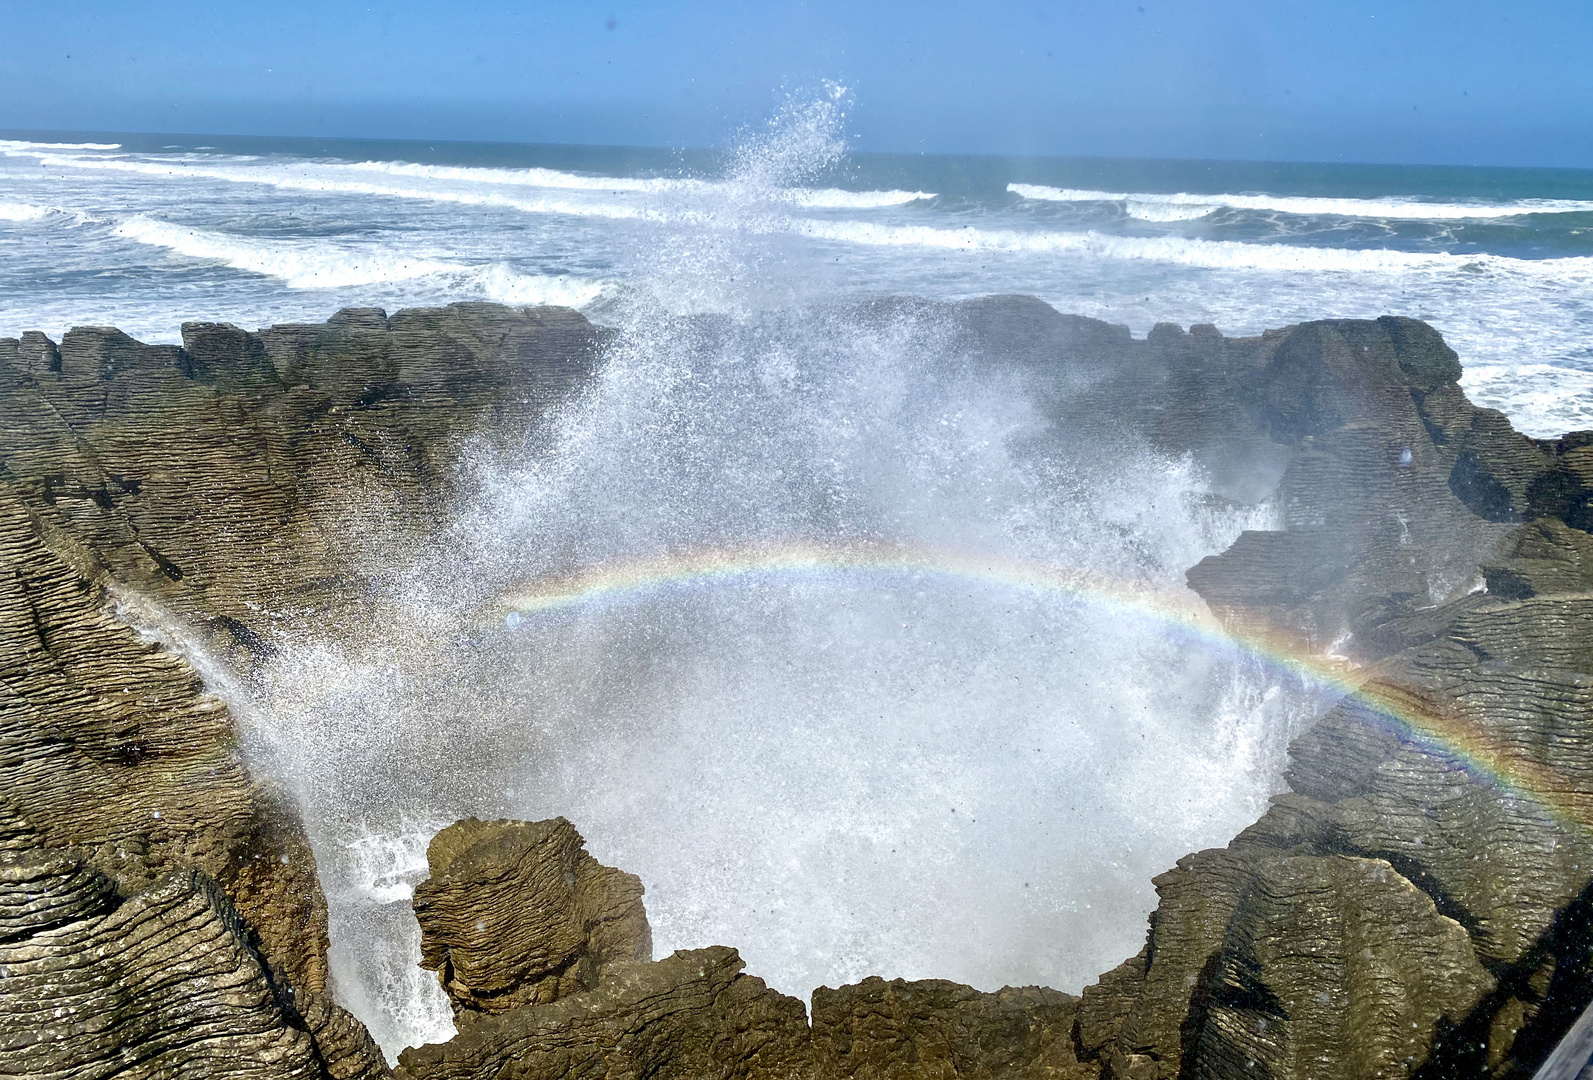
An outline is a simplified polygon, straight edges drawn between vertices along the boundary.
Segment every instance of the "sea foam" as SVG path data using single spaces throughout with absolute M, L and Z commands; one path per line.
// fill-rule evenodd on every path
M 110 151 L 120 149 L 122 144 L 116 143 L 95 143 L 43 142 L 19 140 L 0 140 L 0 152 L 36 150 L 77 150 Z
M 1500 203 L 1441 203 L 1391 197 L 1375 199 L 1276 196 L 1260 194 L 1127 193 L 1010 183 L 1006 190 L 1025 199 L 1075 203 L 1099 202 L 1124 204 L 1128 215 L 1152 221 L 1185 220 L 1207 216 L 1223 208 L 1300 215 L 1353 217 L 1373 219 L 1428 220 L 1492 219 L 1551 213 L 1593 213 L 1593 201 L 1529 199 Z
M 16 222 L 36 220 L 46 217 L 55 212 L 54 208 L 4 201 L 0 201 L 0 221 L 9 221 Z
M 211 180 L 309 192 L 370 195 L 509 209 L 529 213 L 706 224 L 714 217 L 710 210 L 686 205 L 662 205 L 583 198 L 592 195 L 694 195 L 707 206 L 726 196 L 746 200 L 745 185 L 690 179 L 643 179 L 588 176 L 546 169 L 509 170 L 380 162 L 349 164 L 314 162 L 289 167 L 260 163 L 217 165 L 213 159 L 186 157 L 175 163 L 145 161 L 122 156 L 91 156 L 50 153 L 30 145 L 0 146 L 7 156 L 29 156 L 50 167 L 122 172 L 163 179 Z M 755 193 L 767 201 L 814 209 L 871 209 L 891 207 L 934 198 L 934 193 L 902 190 L 854 191 L 839 189 L 772 188 Z M 569 192 L 576 199 L 534 194 L 504 194 L 502 187 Z M 418 179 L 425 187 L 395 183 L 394 179 Z
M 1550 279 L 1593 276 L 1593 257 L 1580 256 L 1532 260 L 1487 254 L 1463 255 L 1441 252 L 1410 252 L 1385 249 L 1350 249 L 1173 237 L 1129 237 L 1092 231 L 1027 231 L 1011 229 L 947 228 L 924 225 L 890 225 L 872 222 L 807 220 L 793 223 L 791 230 L 815 239 L 883 247 L 919 247 L 978 252 L 1069 254 L 1101 259 L 1142 260 L 1213 269 L 1253 269 L 1292 272 L 1401 273 L 1414 272 L 1503 271 Z
M 112 232 L 122 238 L 165 249 L 190 258 L 217 261 L 235 269 L 276 278 L 297 289 L 326 289 L 398 283 L 433 276 L 451 279 L 459 291 L 516 306 L 557 305 L 580 307 L 591 302 L 604 290 L 605 282 L 568 276 L 537 275 L 517 272 L 501 263 L 474 265 L 429 257 L 377 252 L 366 248 L 343 247 L 320 241 L 291 241 L 248 239 L 162 221 L 138 214 L 113 226 Z

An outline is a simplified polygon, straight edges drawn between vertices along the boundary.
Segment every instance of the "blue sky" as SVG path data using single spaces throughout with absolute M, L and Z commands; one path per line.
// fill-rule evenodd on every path
M 1094 0 L 1075 3 L 734 3 L 354 4 L 330 3 L 46 3 L 0 0 L 0 128 L 322 135 L 712 146 L 770 112 L 783 93 L 830 79 L 852 88 L 854 145 L 868 150 L 1593 166 L 1593 0 L 1530 3 L 1406 2 L 1261 3 L 1256 0 Z

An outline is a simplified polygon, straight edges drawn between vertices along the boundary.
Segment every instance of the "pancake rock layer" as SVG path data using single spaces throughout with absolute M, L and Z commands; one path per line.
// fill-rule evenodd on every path
M 1225 848 L 1191 854 L 1161 877 L 1145 948 L 1074 998 L 1035 988 L 985 994 L 946 983 L 865 983 L 815 993 L 810 1028 L 799 1002 L 771 991 L 722 946 L 648 963 L 639 882 L 589 862 L 569 824 L 462 823 L 433 851 L 435 881 L 417 896 L 429 952 L 459 1008 L 460 1036 L 404 1055 L 407 1075 L 1216 1077 L 1529 1076 L 1593 995 L 1593 432 L 1531 440 L 1460 392 L 1458 359 L 1433 329 L 1413 320 L 1325 321 L 1233 340 L 1208 327 L 1157 326 L 1148 339 L 1017 296 L 950 305 L 881 300 L 858 318 L 927 310 L 958 328 L 969 356 L 1025 386 L 1061 441 L 1108 455 L 1127 436 L 1197 460 L 1219 499 L 1275 506 L 1281 529 L 1252 532 L 1189 571 L 1190 585 L 1231 625 L 1298 653 L 1337 654 L 1368 695 L 1347 697 L 1293 744 L 1287 794 Z M 348 309 L 323 325 L 244 330 L 190 323 L 182 347 L 143 345 L 109 328 L 0 341 L 0 1027 L 0 1076 L 219 1073 L 381 1076 L 387 1069 L 357 1021 L 331 1003 L 324 900 L 296 811 L 246 772 L 234 751 L 234 720 L 180 654 L 123 621 L 152 610 L 247 674 L 283 625 L 362 610 L 368 580 L 442 521 L 463 441 L 525 431 L 578 391 L 599 363 L 605 336 L 572 311 L 468 305 L 396 313 Z

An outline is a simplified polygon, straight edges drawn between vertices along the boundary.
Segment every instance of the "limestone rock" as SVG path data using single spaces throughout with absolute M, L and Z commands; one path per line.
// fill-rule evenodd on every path
M 446 1043 L 410 1049 L 401 1054 L 396 1076 L 409 1080 L 553 1080 L 558 1077 L 585 1080 L 808 1080 L 813 1076 L 812 1049 L 802 1003 L 768 989 L 761 980 L 742 973 L 743 963 L 734 948 L 719 947 L 679 952 L 657 963 L 614 964 L 596 988 L 547 1004 L 492 1014 L 464 1014 L 458 1035 Z
M 92 870 L 78 853 L 61 849 L 0 853 L 0 1068 L 6 1075 L 159 1077 L 181 1075 L 318 1078 L 324 1067 L 313 1037 L 274 984 L 270 972 L 250 946 L 244 926 L 224 896 L 210 881 L 192 871 L 170 874 L 124 902 L 108 878 Z
M 970 354 L 1018 374 L 1066 452 L 1110 457 L 1135 440 L 1194 459 L 1222 498 L 1274 507 L 1280 532 L 1251 532 L 1189 573 L 1190 584 L 1231 624 L 1354 658 L 1367 696 L 1343 701 L 1293 745 L 1288 792 L 1225 849 L 1190 855 L 1162 877 L 1145 950 L 1086 990 L 1075 1011 L 1074 1046 L 1091 1067 L 1119 1077 L 1254 1075 L 1250 1061 L 1284 1077 L 1390 1074 L 1528 1076 L 1593 994 L 1593 450 L 1593 433 L 1529 440 L 1460 391 L 1458 360 L 1433 329 L 1413 320 L 1324 321 L 1232 340 L 1207 327 L 1157 326 L 1148 337 L 1005 296 L 955 306 L 880 300 L 875 308 L 934 307 L 963 329 Z M 391 562 L 441 520 L 464 439 L 527 431 L 591 375 L 604 336 L 573 312 L 470 304 L 393 314 L 353 308 L 316 327 L 185 326 L 183 347 L 147 346 L 105 327 L 0 341 L 0 811 L 0 949 L 68 948 L 30 1002 L 92 984 L 106 1015 L 120 1015 L 112 961 L 162 955 L 140 926 L 193 935 L 214 1025 L 194 1044 L 187 1073 L 307 1068 L 343 1079 L 384 1073 L 362 1028 L 327 998 L 325 909 L 299 822 L 236 761 L 231 719 L 182 658 L 128 630 L 112 605 L 129 598 L 172 614 L 247 670 L 283 621 L 358 609 L 368 567 Z M 594 902 L 567 880 L 564 917 L 478 938 L 468 904 L 433 898 L 443 967 L 465 1009 L 456 1041 L 406 1055 L 410 1075 L 813 1075 L 818 1068 L 798 1004 L 742 974 L 732 951 L 709 950 L 638 965 L 641 920 L 605 885 Z M 844 1029 L 857 1074 L 902 1075 L 908 1061 L 980 1069 L 1019 1059 L 1017 1030 L 1054 1032 L 1054 1000 L 869 983 L 846 990 L 820 1040 L 834 1063 Z M 523 914 L 515 891 L 538 876 L 489 843 L 474 863 L 465 828 L 444 869 L 492 898 L 477 917 Z M 138 997 L 138 1038 L 163 1062 L 183 1021 L 153 997 Z M 91 1024 L 57 1040 L 91 1062 L 105 1049 Z M 180 982 L 198 970 L 168 964 L 161 977 Z
M 562 818 L 533 823 L 509 821 L 483 822 L 472 817 L 440 831 L 428 846 L 429 879 L 416 887 L 413 904 L 422 932 L 422 966 L 436 971 L 456 1010 L 494 1012 L 547 1003 L 596 986 L 605 966 L 618 962 L 651 960 L 652 943 L 642 899 L 643 887 L 638 877 L 598 864 L 571 823 Z
M 515 437 L 590 375 L 600 335 L 573 311 L 459 305 L 387 315 L 370 310 L 345 313 L 321 326 L 284 326 L 252 334 L 222 324 L 189 324 L 183 348 L 144 345 L 111 328 L 77 328 L 57 345 L 39 333 L 0 342 L 0 685 L 0 852 L 73 845 L 127 897 L 178 874 L 199 872 L 228 898 L 277 991 L 319 1046 L 318 1068 L 341 1080 L 388 1071 L 362 1026 L 327 997 L 326 913 L 312 855 L 294 811 L 248 775 L 236 755 L 233 719 L 183 657 L 131 630 L 122 619 L 157 610 L 244 668 L 269 650 L 273 624 L 359 603 L 361 555 L 374 567 L 433 528 L 464 440 L 495 429 Z
M 1255 421 L 1292 454 L 1273 496 L 1281 512 L 1284 533 L 1247 533 L 1227 551 L 1190 569 L 1189 583 L 1219 612 L 1240 624 L 1289 633 L 1318 650 L 1337 640 L 1361 657 L 1374 658 L 1402 648 L 1399 621 L 1413 613 L 1462 594 L 1482 581 L 1482 563 L 1493 561 L 1517 522 L 1530 512 L 1529 488 L 1553 466 L 1541 446 L 1513 431 L 1500 413 L 1471 406 L 1457 384 L 1461 366 L 1436 332 L 1415 320 L 1384 318 L 1374 322 L 1324 321 L 1267 334 L 1258 343 L 1259 361 L 1244 391 L 1255 404 Z
M 182 658 L 117 622 L 106 609 L 106 580 L 47 546 L 27 502 L 0 486 L 0 636 L 0 817 L 0 828 L 11 837 L 6 846 L 77 846 L 129 894 L 178 869 L 197 869 L 220 886 L 259 937 L 259 948 L 296 989 L 315 994 L 325 987 L 326 916 L 310 849 L 293 812 L 247 776 L 233 749 L 235 736 L 230 715 Z M 82 553 L 59 543 L 74 558 Z
M 1100 1070 L 1078 1062 L 1074 1051 L 1073 1030 L 1078 998 L 1042 987 L 1006 988 L 990 994 L 944 980 L 888 981 L 875 977 L 838 989 L 818 988 L 813 993 L 812 1024 L 814 1051 L 819 1077 L 864 1080 L 903 1080 L 967 1078 L 981 1080 L 1048 1078 L 1056 1080 L 1093 1080 Z
M 1314 324 L 1264 336 L 1249 381 L 1275 438 L 1294 444 L 1278 493 L 1285 532 L 1244 534 L 1229 550 L 1191 570 L 1190 583 L 1235 624 L 1293 636 L 1307 654 L 1330 642 L 1374 664 L 1357 673 L 1363 690 L 1331 710 L 1291 746 L 1290 792 L 1225 849 L 1191 855 L 1156 882 L 1160 899 L 1143 953 L 1086 990 L 1079 1011 L 1080 1051 L 1114 1077 L 1462 1075 L 1527 1076 L 1593 995 L 1593 941 L 1585 931 L 1593 869 L 1593 601 L 1585 568 L 1593 543 L 1578 525 L 1581 435 L 1543 444 L 1517 436 L 1495 412 L 1472 408 L 1452 382 L 1456 370 L 1430 330 L 1404 320 Z M 1349 928 L 1362 924 L 1394 936 L 1376 942 L 1380 963 L 1356 962 Z
M 1498 561 L 1483 566 L 1487 591 L 1492 595 L 1508 599 L 1524 599 L 1541 594 L 1593 592 L 1593 535 L 1568 526 L 1558 518 L 1547 517 L 1534 520 L 1517 531 L 1505 546 Z
M 284 325 L 252 333 L 224 324 L 186 323 L 183 347 L 144 345 L 111 328 L 79 327 L 67 333 L 58 347 L 39 334 L 0 342 L 0 477 L 26 501 L 43 528 L 74 543 L 124 587 L 159 603 L 246 654 L 267 648 L 273 622 L 356 599 L 362 579 L 441 521 L 453 469 L 468 439 L 517 438 L 590 377 L 601 335 L 573 310 L 457 304 L 385 315 L 376 309 L 351 310 L 321 325 Z
M 1472 951 L 1469 935 L 1459 924 L 1439 914 L 1432 901 L 1384 861 L 1333 856 L 1280 858 L 1262 867 L 1236 912 L 1205 995 L 1206 1007 L 1196 1017 L 1192 1077 L 1270 1076 L 1352 1080 L 1410 1075 L 1431 1059 L 1436 1042 L 1455 1033 L 1461 1021 L 1495 985 Z

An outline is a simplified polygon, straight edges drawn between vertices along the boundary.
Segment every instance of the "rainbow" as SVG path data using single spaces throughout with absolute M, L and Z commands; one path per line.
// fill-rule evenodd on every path
M 1040 595 L 1061 596 L 1153 621 L 1214 649 L 1255 657 L 1272 669 L 1304 678 L 1361 706 L 1363 716 L 1402 739 L 1450 761 L 1510 797 L 1528 800 L 1574 830 L 1593 836 L 1593 814 L 1563 776 L 1449 704 L 1433 701 L 1410 687 L 1383 680 L 1341 658 L 1325 654 L 1307 642 L 1270 630 L 1219 620 L 1192 591 L 1155 586 L 1045 562 L 945 548 L 874 541 L 831 543 L 799 541 L 688 549 L 583 567 L 568 573 L 540 577 L 513 588 L 481 614 L 483 622 L 514 627 L 529 616 L 628 600 L 677 589 L 843 574 L 938 577 Z

